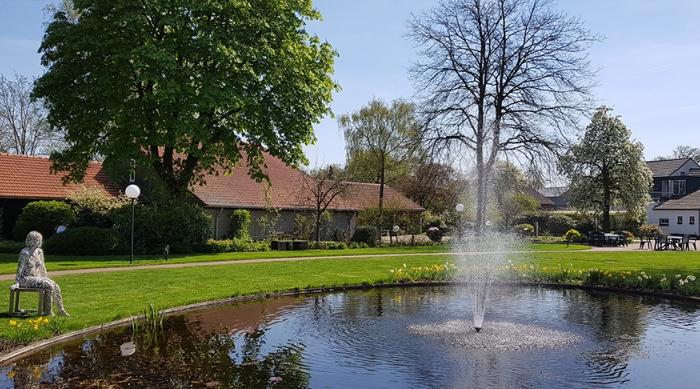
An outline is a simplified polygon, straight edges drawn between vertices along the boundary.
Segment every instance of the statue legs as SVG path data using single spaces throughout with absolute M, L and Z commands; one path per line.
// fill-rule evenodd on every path
M 51 294 L 52 299 L 50 300 L 45 300 L 44 305 L 44 311 L 51 311 L 51 300 L 53 300 L 59 311 L 59 315 L 68 315 L 64 308 L 62 296 L 60 288 L 58 284 L 54 281 L 48 278 L 28 277 L 24 286 L 44 289 L 49 290 Z

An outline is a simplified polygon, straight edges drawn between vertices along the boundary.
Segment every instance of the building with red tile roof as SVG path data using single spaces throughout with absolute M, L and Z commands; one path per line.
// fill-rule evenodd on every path
M 249 209 L 253 217 L 252 235 L 259 238 L 265 235 L 265 221 L 274 216 L 278 219 L 274 229 L 279 232 L 290 233 L 294 230 L 294 218 L 301 212 L 314 210 L 314 206 L 305 190 L 304 182 L 311 178 L 300 170 L 287 165 L 279 159 L 264 153 L 265 172 L 270 182 L 257 182 L 249 177 L 247 165 L 241 164 L 225 175 L 223 169 L 206 176 L 204 185 L 192 185 L 191 191 L 212 216 L 214 221 L 213 234 L 217 239 L 228 236 L 230 213 L 235 209 Z M 0 207 L 4 208 L 3 227 L 4 235 L 10 237 L 15 220 L 21 210 L 28 202 L 36 200 L 64 200 L 81 185 L 99 189 L 111 195 L 119 195 L 120 189 L 109 178 L 98 161 L 90 164 L 84 181 L 80 184 L 63 184 L 64 174 L 54 174 L 50 173 L 51 161 L 45 157 L 34 157 L 0 154 Z M 377 207 L 379 196 L 379 184 L 348 182 L 345 193 L 335 198 L 329 209 L 333 214 L 332 229 L 345 230 L 348 234 L 354 227 L 357 213 L 364 209 Z M 387 207 L 399 208 L 411 212 L 420 212 L 424 209 L 389 186 L 385 186 L 384 201 Z
M 62 180 L 65 174 L 51 174 L 51 162 L 47 157 L 29 156 L 23 156 L 0 153 L 0 209 L 2 213 L 0 228 L 0 236 L 11 237 L 14 225 L 23 207 L 31 201 L 42 200 L 64 200 L 74 191 L 82 185 L 98 189 L 110 195 L 117 195 L 120 191 L 112 182 L 104 171 L 100 163 L 94 162 L 89 165 L 83 184 L 72 184 L 64 185 Z

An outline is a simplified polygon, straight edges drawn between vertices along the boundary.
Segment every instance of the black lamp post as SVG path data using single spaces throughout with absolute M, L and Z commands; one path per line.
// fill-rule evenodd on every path
M 131 201 L 131 251 L 130 264 L 133 263 L 134 257 L 134 231 L 135 209 L 135 200 L 139 197 L 140 193 L 140 189 L 137 185 L 133 183 L 126 187 L 125 192 L 126 195 Z

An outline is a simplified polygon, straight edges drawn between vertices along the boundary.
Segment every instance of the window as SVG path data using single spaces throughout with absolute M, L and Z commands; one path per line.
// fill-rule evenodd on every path
M 683 216 L 678 216 L 677 219 L 677 224 L 683 224 Z
M 694 225 L 695 223 L 695 216 L 689 216 L 689 224 Z
M 667 196 L 674 195 L 686 195 L 686 180 L 663 180 L 662 183 L 662 194 Z
M 669 219 L 667 218 L 660 218 L 659 221 L 659 226 L 669 226 Z

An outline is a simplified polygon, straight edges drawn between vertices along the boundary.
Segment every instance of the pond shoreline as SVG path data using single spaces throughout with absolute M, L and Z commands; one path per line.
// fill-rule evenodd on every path
M 166 317 L 208 308 L 214 306 L 240 302 L 257 301 L 270 298 L 290 296 L 300 296 L 321 293 L 327 293 L 357 290 L 364 290 L 384 288 L 445 286 L 465 286 L 469 284 L 462 281 L 419 281 L 415 282 L 404 282 L 365 284 L 299 289 L 237 296 L 185 305 L 161 310 Z M 7 365 L 26 357 L 48 347 L 89 335 L 125 326 L 140 318 L 142 316 L 132 316 L 126 318 L 88 327 L 56 336 L 15 348 L 0 354 L 0 366 Z M 618 288 L 590 285 L 538 282 L 506 282 L 499 285 L 513 285 L 559 289 L 575 289 L 654 297 L 672 300 L 690 301 L 700 304 L 700 297 L 674 294 L 656 291 Z

